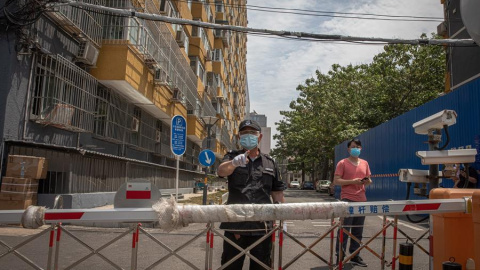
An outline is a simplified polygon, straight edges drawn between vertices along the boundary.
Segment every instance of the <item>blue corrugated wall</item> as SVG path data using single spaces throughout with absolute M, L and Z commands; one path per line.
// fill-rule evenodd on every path
M 447 109 L 455 110 L 457 114 L 457 123 L 449 128 L 450 142 L 446 149 L 470 146 L 480 152 L 480 79 L 476 79 L 450 93 L 425 104 L 368 131 L 358 136 L 362 143 L 362 153 L 360 157 L 368 161 L 372 172 L 373 184 L 367 188 L 367 197 L 369 201 L 398 200 L 405 200 L 408 185 L 398 180 L 398 170 L 404 168 L 428 170 L 428 165 L 422 165 L 420 160 L 415 153 L 421 150 L 428 150 L 427 135 L 415 135 L 412 124 L 442 110 Z M 335 163 L 348 156 L 347 149 L 347 141 L 335 147 Z M 453 187 L 453 181 L 445 178 L 440 186 Z M 480 170 L 480 155 L 477 155 L 474 167 Z M 413 188 L 410 193 L 410 199 L 426 199 L 422 197 L 413 196 Z M 335 197 L 339 197 L 339 187 L 337 187 Z M 446 139 L 443 132 L 442 140 Z

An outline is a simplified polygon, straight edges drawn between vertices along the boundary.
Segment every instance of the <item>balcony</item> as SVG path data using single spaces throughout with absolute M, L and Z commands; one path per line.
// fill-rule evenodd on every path
M 67 130 L 77 132 L 93 132 L 94 126 L 95 105 L 97 86 L 97 80 L 85 71 L 61 56 L 41 55 L 38 59 L 36 65 L 36 73 L 34 78 L 34 82 L 30 115 L 30 119 L 42 125 L 48 125 Z
M 167 118 L 171 116 L 167 106 L 158 106 L 165 102 L 156 100 L 155 96 L 170 99 L 164 94 L 158 95 L 159 88 L 168 89 L 173 97 L 180 96 L 192 104 L 198 99 L 197 84 L 197 78 L 191 69 L 182 51 L 165 23 L 146 21 L 136 18 L 109 17 L 104 28 L 104 36 L 103 47 L 97 63 L 97 68 L 92 70 L 92 74 L 108 87 L 118 90 L 123 96 L 127 97 L 152 114 Z
M 214 97 L 216 97 L 217 93 L 218 85 L 216 76 L 215 76 L 216 74 L 212 72 L 207 72 L 207 84 L 205 88 L 205 93 L 209 96 L 213 98 Z
M 102 35 L 102 26 L 104 18 L 103 13 L 93 12 L 86 9 L 75 8 L 64 4 L 63 6 L 57 6 L 51 11 L 46 12 L 47 16 L 54 21 L 67 32 L 81 41 L 86 41 L 88 40 L 94 43 L 97 47 L 101 47 Z M 91 4 L 100 5 L 104 6 L 106 1 L 104 0 L 84 0 L 83 2 Z

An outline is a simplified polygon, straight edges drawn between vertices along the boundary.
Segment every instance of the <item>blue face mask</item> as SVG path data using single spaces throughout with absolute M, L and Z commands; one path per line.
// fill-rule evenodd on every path
M 248 150 L 250 150 L 258 146 L 258 136 L 250 134 L 240 135 L 240 145 L 244 148 Z
M 350 155 L 354 157 L 358 157 L 360 155 L 361 151 L 361 149 L 359 148 L 351 148 L 350 153 Z

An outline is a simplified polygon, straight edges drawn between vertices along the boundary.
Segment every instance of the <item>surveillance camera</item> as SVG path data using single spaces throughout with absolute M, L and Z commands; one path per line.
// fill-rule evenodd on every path
M 476 149 L 458 149 L 456 150 L 429 151 L 416 151 L 416 155 L 420 158 L 423 165 L 442 164 L 465 163 L 471 163 L 475 161 L 475 157 L 477 153 Z
M 456 123 L 457 115 L 455 111 L 451 110 L 444 110 L 417 122 L 413 123 L 413 128 L 415 129 L 415 133 L 418 134 L 427 135 L 429 130 L 434 129 L 442 129 L 444 125 L 450 126 Z
M 401 182 L 422 183 L 429 183 L 429 171 L 427 170 L 407 169 L 400 169 L 398 173 L 399 175 L 399 179 Z M 439 177 L 441 177 L 443 172 L 439 172 Z M 441 183 L 441 179 L 439 179 L 439 183 Z

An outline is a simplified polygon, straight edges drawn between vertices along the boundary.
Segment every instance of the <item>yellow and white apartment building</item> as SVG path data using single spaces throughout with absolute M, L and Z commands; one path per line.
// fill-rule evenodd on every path
M 47 157 L 49 163 L 47 178 L 39 183 L 39 203 L 42 195 L 74 193 L 115 192 L 126 179 L 149 179 L 161 189 L 173 189 L 175 185 L 175 159 L 170 148 L 170 127 L 172 116 L 181 115 L 187 119 L 187 145 L 185 154 L 180 159 L 180 188 L 191 188 L 195 179 L 201 178 L 203 173 L 198 161 L 198 156 L 207 133 L 202 117 L 214 116 L 219 119 L 212 128 L 213 138 L 210 148 L 217 154 L 216 167 L 226 151 L 237 147 L 235 135 L 248 107 L 246 65 L 246 34 L 224 30 L 216 30 L 187 25 L 180 25 L 116 15 L 112 13 L 63 5 L 44 13 L 33 25 L 0 31 L 1 70 L 4 77 L 0 83 L 3 117 L 0 117 L 0 133 L 3 137 L 2 150 L 3 160 L 13 154 Z M 206 22 L 242 26 L 247 26 L 246 1 L 220 0 L 84 0 L 84 2 L 113 8 Z M 2 162 L 2 176 L 6 170 Z

